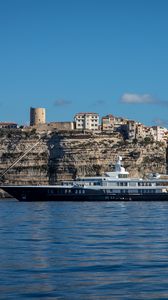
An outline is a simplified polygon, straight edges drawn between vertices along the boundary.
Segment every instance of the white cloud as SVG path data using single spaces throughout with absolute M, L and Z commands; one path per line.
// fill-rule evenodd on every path
M 154 103 L 156 100 L 149 94 L 140 94 L 130 93 L 126 93 L 121 96 L 121 102 L 126 103 L 131 103 L 129 104 L 136 103 L 134 104 L 139 103 Z

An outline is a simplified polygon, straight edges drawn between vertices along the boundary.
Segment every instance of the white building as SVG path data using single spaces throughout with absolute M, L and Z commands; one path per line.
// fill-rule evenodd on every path
M 79 130 L 98 130 L 99 128 L 99 114 L 90 112 L 85 112 L 87 113 L 77 113 L 74 118 L 75 123 L 76 125 L 76 129 Z
M 167 138 L 168 130 L 167 128 L 165 128 L 158 126 L 154 126 L 152 127 L 153 131 L 153 136 L 155 141 L 163 141 L 165 140 L 166 142 Z

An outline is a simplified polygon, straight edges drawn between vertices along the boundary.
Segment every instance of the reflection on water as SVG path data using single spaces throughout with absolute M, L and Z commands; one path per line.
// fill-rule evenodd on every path
M 0 271 L 1 275 L 0 286 L 0 299 L 48 299 L 107 299 L 168 299 L 168 203 L 155 202 L 145 203 L 136 202 L 130 203 L 105 202 L 97 203 L 73 203 L 62 202 L 22 203 L 12 201 L 0 201 Z

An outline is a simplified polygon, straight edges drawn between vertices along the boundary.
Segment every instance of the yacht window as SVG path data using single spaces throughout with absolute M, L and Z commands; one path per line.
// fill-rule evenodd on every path
M 120 174 L 119 173 L 118 178 L 128 178 L 128 175 L 126 174 Z
M 120 186 L 127 186 L 127 182 L 120 182 Z
M 112 186 L 116 186 L 118 184 L 115 182 L 109 182 L 108 185 Z
M 130 186 L 136 186 L 138 184 L 135 182 L 130 182 Z

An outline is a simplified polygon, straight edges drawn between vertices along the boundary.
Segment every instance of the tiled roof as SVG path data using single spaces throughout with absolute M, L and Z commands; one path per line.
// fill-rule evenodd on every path
M 89 114 L 94 115 L 98 115 L 98 113 L 90 112 L 81 112 L 79 113 L 74 114 L 77 115 L 84 115 Z

